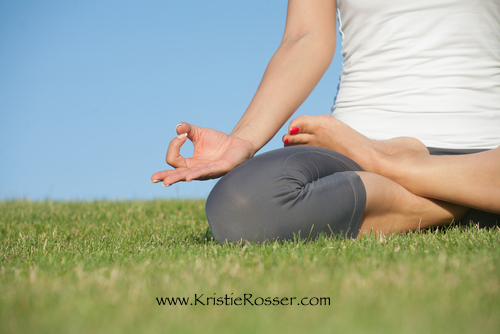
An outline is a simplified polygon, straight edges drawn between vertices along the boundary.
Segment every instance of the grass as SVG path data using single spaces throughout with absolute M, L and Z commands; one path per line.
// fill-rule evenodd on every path
M 322 238 L 314 242 L 294 241 L 241 246 L 219 245 L 211 237 L 204 213 L 204 201 L 187 201 L 81 202 L 36 202 L 18 201 L 0 202 L 0 333 L 7 333 L 249 333 L 263 332 L 310 333 L 500 333 L 500 229 L 474 229 L 462 230 L 457 228 L 362 239 Z M 252 301 L 260 302 L 259 297 L 296 298 L 293 305 L 268 306 L 158 305 L 157 297 L 189 297 L 193 303 L 195 294 L 212 305 L 220 297 L 237 298 L 252 293 Z M 320 302 L 313 297 L 328 297 L 331 305 L 303 306 L 296 302 L 305 297 L 314 302 Z

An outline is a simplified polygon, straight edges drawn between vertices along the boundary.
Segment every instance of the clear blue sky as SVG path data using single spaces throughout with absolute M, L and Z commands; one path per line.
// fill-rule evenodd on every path
M 169 168 L 164 159 L 168 142 L 176 135 L 175 127 L 181 120 L 229 132 L 247 107 L 259 83 L 268 61 L 278 46 L 284 29 L 287 1 L 238 1 L 230 0 L 208 1 L 195 0 L 175 1 L 56 1 L 1 0 L 0 5 L 0 199 L 65 200 L 181 198 L 206 198 L 216 181 L 197 181 L 177 184 L 167 188 L 149 183 L 151 173 Z M 295 115 L 329 113 L 336 92 L 341 65 L 339 37 L 336 59 L 317 88 Z M 261 152 L 281 147 L 282 130 Z M 193 150 L 190 143 L 182 153 L 187 156 Z

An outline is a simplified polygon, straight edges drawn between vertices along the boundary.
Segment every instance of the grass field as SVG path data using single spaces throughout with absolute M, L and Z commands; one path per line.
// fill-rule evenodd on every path
M 500 333 L 500 231 L 472 228 L 465 230 L 456 228 L 383 237 L 368 237 L 358 240 L 322 238 L 314 242 L 296 241 L 239 246 L 221 245 L 212 240 L 204 212 L 204 201 L 187 201 L 81 202 L 0 202 L 0 333 L 7 333 L 364 333 Z M 188 305 L 170 305 L 166 298 L 189 298 Z

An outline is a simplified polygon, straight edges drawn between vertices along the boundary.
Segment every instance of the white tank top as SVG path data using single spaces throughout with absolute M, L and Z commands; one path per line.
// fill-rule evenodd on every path
M 333 109 L 333 116 L 369 137 L 376 140 L 404 136 L 411 136 L 420 139 L 426 146 L 457 149 L 494 148 L 500 146 L 500 0 L 337 0 L 339 15 L 340 31 L 343 36 L 343 69 L 337 95 Z

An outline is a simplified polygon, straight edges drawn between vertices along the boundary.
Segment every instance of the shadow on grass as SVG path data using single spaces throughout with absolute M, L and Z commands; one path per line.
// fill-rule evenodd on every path
M 213 236 L 208 226 L 202 233 L 189 235 L 188 239 L 190 243 L 201 245 L 213 244 L 223 246 L 232 246 L 241 247 L 245 245 L 259 245 L 264 246 L 272 244 L 281 244 L 290 243 L 295 245 L 300 244 L 314 243 L 328 240 L 341 241 L 347 237 L 341 235 L 328 235 L 323 232 L 313 238 L 310 233 L 306 238 L 301 237 L 300 233 L 295 235 L 293 239 L 287 240 L 274 239 L 261 242 L 242 240 L 235 242 L 231 242 L 219 243 Z M 472 210 L 459 222 L 455 222 L 448 225 L 419 230 L 418 233 L 426 234 L 433 233 L 445 233 L 458 230 L 466 231 L 472 229 L 500 229 L 500 215 L 476 210 Z

